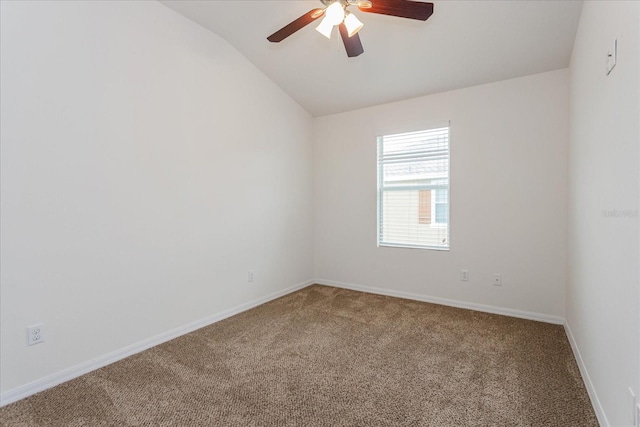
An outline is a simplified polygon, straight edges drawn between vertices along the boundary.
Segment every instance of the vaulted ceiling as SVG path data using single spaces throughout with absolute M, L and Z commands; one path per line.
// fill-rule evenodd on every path
M 163 4 L 224 38 L 311 114 L 317 116 L 332 114 L 410 98 L 568 67 L 583 2 L 572 0 L 509 0 L 495 1 L 473 0 L 434 0 L 434 13 L 426 22 L 361 12 L 355 7 L 349 7 L 365 25 L 359 34 L 364 48 L 364 54 L 348 59 L 336 28 L 330 41 L 314 30 L 319 21 L 311 24 L 279 43 L 269 43 L 266 37 L 310 10 L 322 6 L 321 1 L 164 0 Z

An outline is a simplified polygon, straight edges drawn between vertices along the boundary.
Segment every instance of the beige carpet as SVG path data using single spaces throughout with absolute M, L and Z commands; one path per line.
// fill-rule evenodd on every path
M 500 426 L 598 426 L 564 331 L 561 326 L 315 285 L 151 349 L 1 409 L 0 422 L 5 426 Z

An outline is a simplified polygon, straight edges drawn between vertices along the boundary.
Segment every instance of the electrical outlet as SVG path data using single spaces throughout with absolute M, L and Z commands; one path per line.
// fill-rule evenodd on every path
M 494 278 L 493 283 L 494 286 L 502 286 L 502 275 L 500 274 L 494 274 Z
M 38 344 L 44 341 L 44 333 L 43 324 L 39 324 L 28 327 L 28 345 L 33 345 Z
M 462 269 L 460 275 L 460 280 L 463 281 L 469 281 L 469 274 L 468 270 L 466 270 Z
M 252 270 L 248 270 L 247 279 L 248 282 L 253 282 L 254 280 L 254 271 Z

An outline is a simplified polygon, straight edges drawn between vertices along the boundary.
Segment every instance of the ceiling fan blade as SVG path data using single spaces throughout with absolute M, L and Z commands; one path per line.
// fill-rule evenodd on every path
M 309 24 L 317 19 L 324 14 L 324 9 L 313 9 L 304 15 L 298 18 L 279 30 L 274 33 L 266 38 L 271 42 L 279 42 L 291 35 L 305 26 Z
M 348 57 L 354 57 L 358 56 L 364 52 L 364 50 L 358 34 L 357 33 L 350 37 L 348 35 L 348 31 L 344 23 L 339 25 L 339 31 L 343 41 Z
M 434 4 L 430 3 L 406 0 L 372 0 L 372 7 L 358 7 L 363 12 L 381 14 L 425 21 L 433 14 Z

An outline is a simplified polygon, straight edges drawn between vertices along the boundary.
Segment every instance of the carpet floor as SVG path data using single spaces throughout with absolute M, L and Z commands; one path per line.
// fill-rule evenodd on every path
M 597 421 L 564 331 L 561 326 L 318 285 L 314 285 L 140 353 L 0 409 L 0 423 L 5 426 L 511 426 L 598 426 Z

